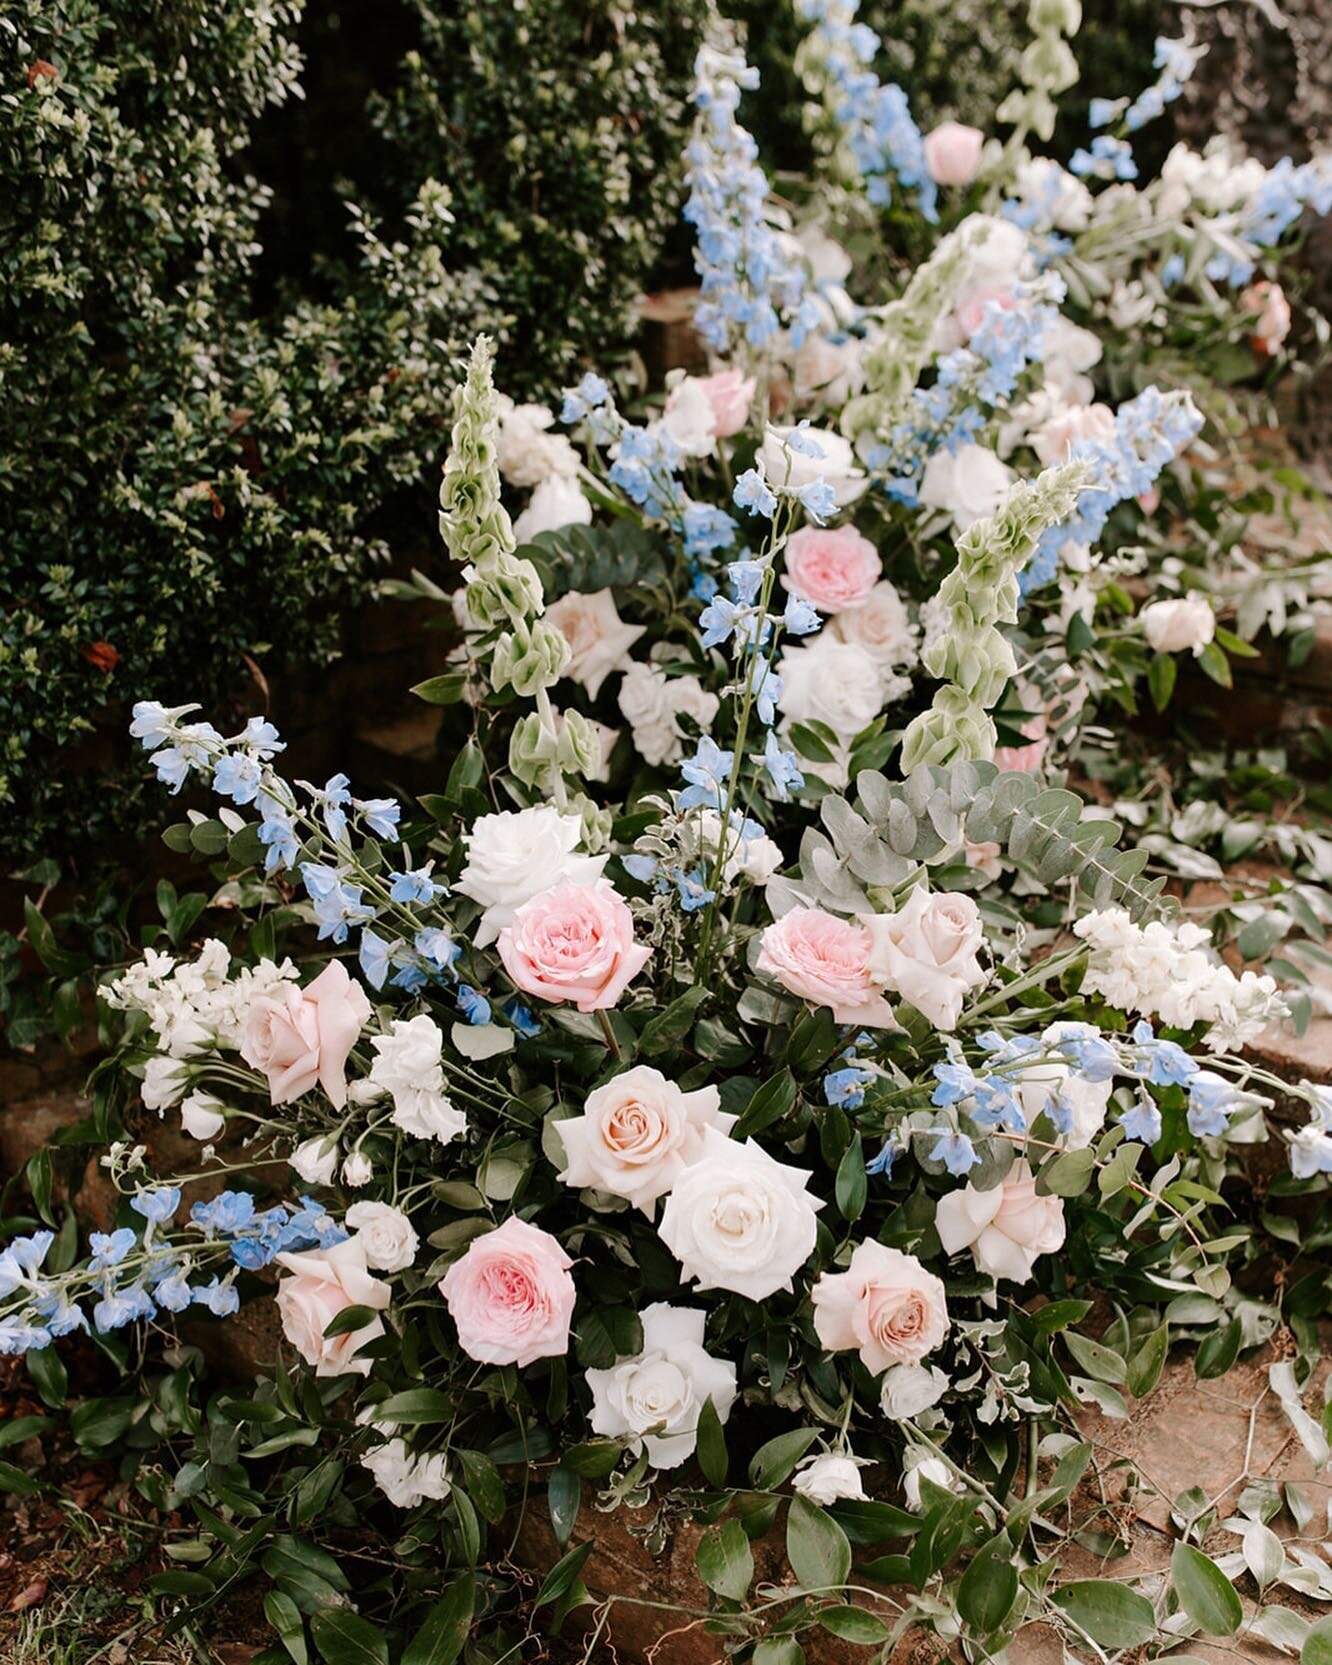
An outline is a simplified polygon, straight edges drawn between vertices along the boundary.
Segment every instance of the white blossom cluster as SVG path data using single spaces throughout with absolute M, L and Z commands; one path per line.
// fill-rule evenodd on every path
M 255 997 L 270 992 L 278 985 L 299 980 L 297 968 L 288 958 L 279 963 L 264 959 L 253 967 L 241 966 L 231 978 L 231 957 L 228 948 L 217 939 L 207 939 L 193 961 L 181 961 L 151 948 L 116 981 L 102 985 L 98 992 L 107 1005 L 118 1010 L 144 1012 L 164 1054 L 173 1059 L 195 1058 L 211 1050 L 236 1051 L 240 1046 L 246 1018 Z

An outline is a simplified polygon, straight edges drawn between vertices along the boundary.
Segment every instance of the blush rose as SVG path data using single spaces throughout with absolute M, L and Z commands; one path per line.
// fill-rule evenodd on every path
M 288 1275 L 280 1279 L 275 1299 L 285 1336 L 320 1377 L 370 1373 L 371 1361 L 357 1357 L 360 1347 L 384 1334 L 384 1324 L 378 1317 L 356 1330 L 327 1339 L 323 1332 L 337 1315 L 352 1305 L 383 1311 L 390 1303 L 390 1289 L 370 1275 L 364 1246 L 355 1238 L 349 1238 L 327 1249 L 278 1254 L 275 1259 Z
M 438 1286 L 455 1324 L 462 1350 L 476 1361 L 489 1364 L 527 1366 L 539 1358 L 563 1355 L 567 1351 L 575 1294 L 570 1259 L 554 1236 L 512 1215 L 495 1230 L 472 1241 L 464 1255 L 450 1267 Z
M 520 991 L 557 1003 L 573 1000 L 581 1011 L 590 1012 L 614 1007 L 627 986 L 651 959 L 651 950 L 634 942 L 631 910 L 607 880 L 585 885 L 563 883 L 533 898 L 515 911 L 513 919 L 499 934 L 498 951 L 507 972 Z
M 874 546 L 850 525 L 827 529 L 805 525 L 786 541 L 784 587 L 826 613 L 834 613 L 866 602 L 882 572 L 882 562 Z
M 348 1055 L 371 1013 L 370 1001 L 339 961 L 332 961 L 304 990 L 293 984 L 281 984 L 254 998 L 247 1015 L 240 1050 L 243 1060 L 266 1076 L 273 1105 L 290 1103 L 320 1084 L 334 1107 L 342 1109 L 348 1101 L 345 1068 Z
M 833 1351 L 857 1349 L 867 1369 L 876 1375 L 893 1365 L 916 1364 L 941 1344 L 949 1327 L 944 1286 L 939 1278 L 926 1270 L 917 1258 L 870 1239 L 856 1247 L 845 1273 L 823 1273 L 812 1288 L 815 1330 L 824 1346 Z
M 873 938 L 867 929 L 817 909 L 795 906 L 764 931 L 756 968 L 771 975 L 790 992 L 814 1004 L 829 1007 L 838 1023 L 895 1027 L 891 1009 L 874 984 L 868 967 Z

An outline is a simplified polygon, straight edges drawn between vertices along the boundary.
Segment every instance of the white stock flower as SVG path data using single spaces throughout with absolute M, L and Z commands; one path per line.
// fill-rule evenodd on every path
M 633 746 L 646 763 L 654 767 L 678 761 L 683 756 L 683 732 L 677 719 L 686 714 L 707 731 L 720 708 L 717 696 L 705 690 L 696 675 L 669 678 L 656 666 L 636 660 L 627 667 L 618 692 L 619 707 L 630 727 Z
M 337 1140 L 331 1136 L 319 1135 L 305 1141 L 292 1152 L 288 1159 L 289 1164 L 302 1180 L 308 1184 L 324 1186 L 331 1185 L 337 1170 L 339 1155 Z
M 482 949 L 496 940 L 501 929 L 510 924 L 518 908 L 543 891 L 563 883 L 594 884 L 600 877 L 608 856 L 590 856 L 577 850 L 582 837 L 581 819 L 544 804 L 517 811 L 504 811 L 479 817 L 462 837 L 469 856 L 452 889 L 480 904 L 484 911 L 473 938 L 475 946 Z
M 153 1056 L 146 1061 L 140 1092 L 143 1103 L 148 1110 L 160 1110 L 174 1106 L 183 1098 L 188 1082 L 186 1067 L 181 1061 L 172 1058 Z
M 726 1135 L 737 1118 L 721 1111 L 718 1089 L 708 1086 L 686 1093 L 652 1066 L 640 1065 L 622 1072 L 587 1095 L 582 1116 L 559 1121 L 555 1126 L 566 1153 L 566 1167 L 559 1177 L 570 1186 L 589 1187 L 625 1198 L 651 1217 L 657 1200 L 669 1191 L 685 1168 L 702 1154 L 704 1130 L 711 1127 Z
M 954 454 L 942 449 L 931 456 L 925 466 L 919 490 L 920 504 L 949 514 L 960 533 L 995 512 L 1006 497 L 1016 477 L 992 449 L 966 442 Z
M 409 1509 L 426 1500 L 443 1501 L 451 1491 L 444 1453 L 414 1456 L 402 1438 L 395 1436 L 361 1454 L 360 1464 L 371 1472 L 379 1488 L 390 1502 L 400 1508 Z
M 760 832 L 751 837 L 744 836 L 744 827 L 756 827 L 738 811 L 733 811 L 731 824 L 725 840 L 725 857 L 722 873 L 723 882 L 729 886 L 744 877 L 757 886 L 763 886 L 781 867 L 785 858 L 776 842 Z M 687 857 L 704 859 L 710 865 L 715 862 L 722 837 L 722 819 L 718 810 L 705 807 L 689 813 L 682 829 L 682 848 Z
M 1047 386 L 1055 391 L 1066 404 L 1086 406 L 1093 403 L 1095 390 L 1092 380 L 1086 373 L 1100 361 L 1103 349 L 1099 337 L 1091 331 L 1076 325 L 1061 315 L 1057 315 L 1046 334 L 1043 355 L 1043 365 Z
M 412 1264 L 418 1248 L 418 1236 L 406 1214 L 400 1210 L 382 1202 L 362 1201 L 354 1204 L 346 1211 L 345 1222 L 363 1248 L 367 1264 L 376 1270 L 395 1272 L 403 1271 Z
M 700 1289 L 724 1288 L 758 1301 L 792 1285 L 793 1274 L 810 1258 L 817 1236 L 816 1211 L 825 1205 L 805 1189 L 811 1172 L 779 1163 L 751 1139 L 741 1145 L 711 1127 L 704 1129 L 702 1154 L 677 1180 L 663 1211 L 659 1234 L 681 1265 L 682 1280 L 696 1280 Z
M 225 1128 L 224 1106 L 217 1098 L 199 1089 L 188 1095 L 181 1103 L 181 1120 L 182 1130 L 191 1137 L 204 1142 L 214 1140 Z
M 352 1189 L 361 1189 L 370 1182 L 374 1173 L 373 1165 L 369 1158 L 358 1149 L 350 1152 L 343 1164 L 341 1177 L 344 1185 Z
M 727 1421 L 738 1390 L 735 1364 L 712 1357 L 704 1348 L 705 1312 L 656 1302 L 642 1311 L 643 1347 L 638 1355 L 618 1359 L 609 1369 L 588 1368 L 584 1374 L 594 1400 L 589 1424 L 595 1433 L 612 1438 L 626 1437 L 634 1453 L 644 1449 L 657 1469 L 678 1467 L 695 1451 L 699 1417 L 705 1402 L 711 1400 L 722 1423 Z
M 555 420 L 553 412 L 545 406 L 533 404 L 516 405 L 507 395 L 496 395 L 499 418 L 497 461 L 504 478 L 515 486 L 534 487 L 553 475 L 576 476 L 579 465 L 578 456 L 569 439 L 563 434 L 550 432 Z
M 569 644 L 571 654 L 562 674 L 584 687 L 591 698 L 596 698 L 606 677 L 614 671 L 625 669 L 629 661 L 629 651 L 644 633 L 646 627 L 627 624 L 620 618 L 613 593 L 609 588 L 593 593 L 570 592 L 546 608 L 544 619 L 559 630 Z
M 367 1078 L 374 1086 L 390 1094 L 395 1104 L 391 1118 L 396 1126 L 416 1137 L 446 1143 L 466 1133 L 466 1118 L 445 1095 L 441 1060 L 443 1035 L 430 1016 L 422 1014 L 408 1020 L 393 1019 L 388 1033 L 373 1037 L 371 1043 L 376 1055 Z
M 541 481 L 534 489 L 530 501 L 513 524 L 514 540 L 520 545 L 532 540 L 541 532 L 557 530 L 568 525 L 591 523 L 593 516 L 592 506 L 574 475 L 554 474 Z
M 860 1468 L 868 1466 L 867 1460 L 859 1459 L 847 1453 L 828 1452 L 809 1456 L 801 1460 L 792 1482 L 794 1491 L 814 1503 L 824 1507 L 840 1500 L 865 1500 Z
M 903 1488 L 908 1508 L 913 1512 L 920 1513 L 923 1507 L 921 1491 L 921 1481 L 928 1481 L 944 1490 L 959 1491 L 960 1484 L 944 1461 L 939 1457 L 920 1456 L 911 1464 L 910 1459 L 913 1454 L 909 1452 L 907 1460 L 910 1464 L 903 1473 Z

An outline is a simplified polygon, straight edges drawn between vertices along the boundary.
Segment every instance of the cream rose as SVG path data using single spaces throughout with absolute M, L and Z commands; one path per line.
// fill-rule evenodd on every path
M 1149 644 L 1155 652 L 1170 653 L 1190 650 L 1197 658 L 1214 638 L 1216 625 L 1215 615 L 1209 600 L 1195 592 L 1191 592 L 1185 597 L 1152 602 L 1144 608 L 1139 616 Z
M 822 1274 L 812 1288 L 815 1330 L 824 1346 L 833 1351 L 856 1349 L 869 1372 L 876 1375 L 894 1365 L 917 1363 L 941 1344 L 949 1327 L 944 1285 L 914 1257 L 870 1239 L 855 1248 L 846 1272 Z
M 864 601 L 839 611 L 830 622 L 829 630 L 836 639 L 859 648 L 879 667 L 905 666 L 913 663 L 916 655 L 915 637 L 906 608 L 898 592 L 889 581 L 877 582 Z
M 293 1151 L 288 1159 L 290 1166 L 306 1184 L 325 1186 L 331 1185 L 336 1172 L 340 1153 L 336 1136 L 317 1136 L 304 1142 Z
M 651 1463 L 659 1469 L 679 1467 L 695 1450 L 699 1417 L 705 1402 L 711 1400 L 722 1423 L 727 1421 L 738 1390 L 735 1364 L 713 1358 L 704 1348 L 705 1312 L 657 1302 L 642 1311 L 643 1347 L 638 1355 L 619 1359 L 609 1369 L 587 1368 L 585 1376 L 594 1401 L 589 1423 L 595 1433 L 614 1438 L 628 1437 L 628 1446 L 636 1453 L 646 1448 Z
M 362 1246 L 368 1266 L 387 1273 L 403 1271 L 413 1263 L 419 1243 L 418 1236 L 406 1214 L 396 1208 L 382 1202 L 365 1201 L 355 1203 L 346 1211 L 345 1223 Z
M 1060 1248 L 1065 1240 L 1064 1206 L 1060 1196 L 1038 1196 L 1033 1175 L 1025 1159 L 1015 1162 L 1001 1184 L 983 1192 L 969 1184 L 942 1197 L 937 1206 L 935 1225 L 945 1253 L 952 1255 L 969 1248 L 978 1270 L 998 1280 L 1027 1281 L 1037 1258 Z
M 781 1164 L 752 1140 L 739 1144 L 710 1127 L 704 1129 L 702 1154 L 679 1177 L 666 1202 L 658 1234 L 680 1263 L 682 1280 L 696 1280 L 700 1289 L 723 1288 L 760 1302 L 780 1289 L 791 1289 L 793 1276 L 813 1252 L 817 1235 L 816 1212 L 825 1205 L 806 1190 L 809 1171 Z
M 274 1258 L 288 1275 L 279 1280 L 276 1303 L 286 1337 L 320 1378 L 352 1373 L 368 1375 L 373 1361 L 356 1357 L 361 1347 L 384 1334 L 383 1322 L 377 1316 L 362 1328 L 327 1339 L 324 1330 L 339 1313 L 352 1305 L 381 1311 L 390 1305 L 390 1289 L 370 1275 L 363 1245 L 351 1237 L 329 1248 L 292 1253 L 280 1253 Z
M 1240 298 L 1241 309 L 1256 316 L 1253 339 L 1256 349 L 1269 356 L 1275 355 L 1289 334 L 1292 320 L 1290 305 L 1280 284 L 1262 280 L 1244 291 Z
M 472 939 L 477 948 L 485 947 L 496 940 L 501 929 L 510 924 L 517 909 L 545 889 L 562 883 L 595 884 L 609 857 L 581 854 L 582 824 L 580 818 L 544 804 L 519 811 L 504 811 L 479 817 L 462 837 L 469 855 L 453 890 L 479 903 L 485 909 Z
M 949 120 L 939 124 L 926 135 L 922 145 L 927 170 L 935 183 L 942 186 L 961 186 L 970 184 L 976 177 L 980 167 L 984 135 L 978 128 Z
M 847 785 L 851 741 L 879 715 L 883 695 L 880 666 L 860 645 L 840 640 L 828 633 L 820 633 L 809 646 L 784 652 L 779 665 L 782 687 L 778 702 L 787 732 L 792 724 L 818 721 L 831 728 L 840 741 L 832 762 L 801 764 L 836 787 Z
M 802 427 L 797 444 L 818 450 L 818 455 L 809 454 L 806 449 L 795 450 L 786 442 L 796 429 L 769 424 L 757 458 L 773 492 L 797 492 L 821 479 L 833 489 L 839 507 L 845 508 L 861 496 L 868 486 L 867 477 L 859 467 L 851 443 L 842 436 L 822 428 Z
M 931 893 L 918 886 L 898 913 L 861 916 L 871 938 L 868 972 L 876 986 L 898 993 L 939 1029 L 955 1030 L 967 992 L 988 980 L 976 956 L 985 943 L 978 907 L 972 897 L 958 893 Z
M 1077 443 L 1084 441 L 1108 446 L 1114 442 L 1116 433 L 1114 413 L 1104 404 L 1094 403 L 1086 406 L 1069 406 L 1052 415 L 1030 435 L 1030 442 L 1043 466 L 1047 467 L 1067 459 Z
M 660 423 L 683 457 L 702 458 L 713 454 L 716 450 L 718 434 L 716 411 L 707 387 L 697 378 L 683 376 L 671 387 Z
M 727 1135 L 737 1118 L 721 1111 L 718 1090 L 710 1086 L 686 1093 L 654 1067 L 642 1065 L 626 1070 L 588 1095 L 582 1116 L 557 1122 L 556 1129 L 566 1152 L 566 1167 L 559 1177 L 569 1186 L 590 1187 L 624 1198 L 651 1217 L 657 1200 L 668 1192 L 684 1168 L 702 1154 L 704 1129 L 710 1126 Z
M 612 590 L 604 589 L 593 593 L 570 592 L 546 608 L 545 619 L 559 630 L 568 643 L 571 651 L 563 674 L 583 686 L 591 699 L 596 698 L 607 676 L 615 671 L 624 669 L 629 661 L 629 651 L 644 633 L 645 627 L 627 624 L 620 618 Z
M 499 424 L 497 463 L 506 480 L 518 487 L 534 487 L 554 475 L 576 476 L 579 465 L 578 455 L 566 435 L 551 431 L 555 421 L 553 412 L 543 404 L 516 405 L 507 395 L 496 395 Z
M 732 368 L 720 371 L 706 377 L 695 379 L 695 384 L 706 396 L 712 409 L 714 434 L 719 438 L 732 437 L 745 426 L 756 389 L 756 378 L 745 376 L 741 370 Z
M 319 1083 L 336 1109 L 347 1103 L 346 1059 L 371 1013 L 370 1001 L 339 960 L 333 961 L 304 989 L 284 982 L 251 1001 L 240 1047 L 242 1059 L 267 1077 L 273 1105 L 290 1104 Z
M 678 719 L 683 715 L 691 716 L 701 729 L 707 730 L 718 712 L 718 697 L 704 689 L 698 678 L 692 675 L 670 678 L 656 666 L 637 661 L 628 665 L 617 695 L 620 709 L 630 726 L 633 745 L 645 762 L 654 767 L 679 760 L 683 754 L 683 732 Z
M 514 538 L 518 546 L 528 542 L 543 532 L 556 530 L 572 524 L 590 524 L 593 516 L 592 505 L 583 492 L 576 478 L 569 475 L 551 475 L 536 486 L 527 507 L 520 513 L 513 525 Z

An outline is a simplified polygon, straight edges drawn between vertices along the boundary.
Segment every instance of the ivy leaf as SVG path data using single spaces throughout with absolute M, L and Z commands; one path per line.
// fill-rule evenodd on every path
M 475 1578 L 470 1572 L 457 1579 L 433 1607 L 405 1650 L 399 1665 L 452 1665 L 461 1653 L 470 1631 L 475 1602 Z
M 788 1562 L 803 1589 L 826 1591 L 845 1585 L 851 1569 L 851 1548 L 845 1533 L 830 1516 L 801 1495 L 792 1499 L 787 1521 L 786 1548 Z
M 1125 1585 L 1107 1580 L 1082 1580 L 1066 1584 L 1051 1593 L 1051 1600 L 1078 1626 L 1102 1646 L 1114 1650 L 1129 1649 L 1143 1644 L 1155 1635 L 1157 1627 L 1152 1604 L 1141 1594 Z
M 348 1609 L 327 1609 L 314 1614 L 311 1619 L 311 1629 L 317 1648 L 328 1665 L 389 1665 L 388 1643 L 381 1632 L 367 1621 Z
M 1001 1534 L 980 1549 L 968 1565 L 959 1584 L 957 1596 L 958 1611 L 969 1626 L 981 1636 L 988 1636 L 999 1630 L 1012 1607 L 1018 1592 L 1018 1574 L 1012 1560 L 1012 1547 L 1006 1535 Z
M 1171 1559 L 1171 1573 L 1174 1587 L 1184 1611 L 1206 1634 L 1222 1636 L 1232 1634 L 1239 1628 L 1243 1615 L 1240 1599 L 1229 1579 L 1211 1559 L 1193 1546 L 1182 1541 L 1175 1544 Z
M 710 1590 L 731 1600 L 743 1601 L 753 1577 L 754 1567 L 752 1551 L 743 1528 L 737 1520 L 726 1520 L 719 1526 L 710 1527 L 703 1533 L 696 1551 L 695 1562 L 699 1577 Z
M 706 1478 L 712 1486 L 719 1488 L 725 1487 L 728 1464 L 728 1457 L 724 1433 L 714 1401 L 710 1397 L 704 1399 L 698 1416 L 696 1456 Z

